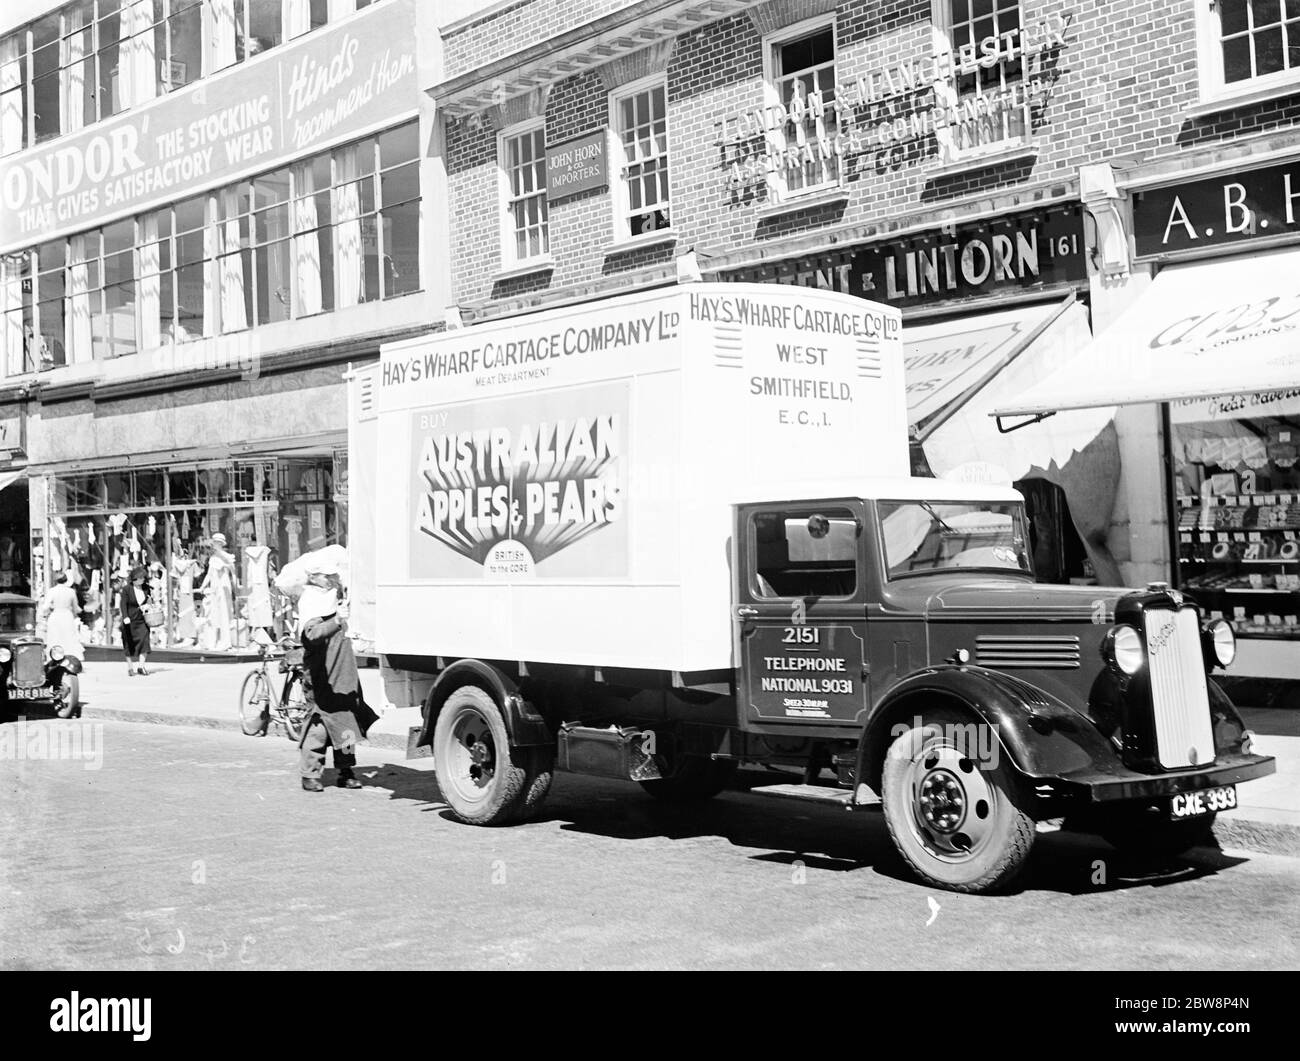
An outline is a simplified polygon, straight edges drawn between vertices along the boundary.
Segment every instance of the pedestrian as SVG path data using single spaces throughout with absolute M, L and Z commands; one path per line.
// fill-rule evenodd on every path
M 313 574 L 299 601 L 299 631 L 304 653 L 304 691 L 310 710 L 300 740 L 300 770 L 303 790 L 317 793 L 324 789 L 321 779 L 327 748 L 331 748 L 339 788 L 361 789 L 361 782 L 354 777 L 356 741 L 365 735 L 377 717 L 364 700 L 353 649 L 347 634 L 347 607 L 339 601 L 340 580 L 336 574 Z
M 123 647 L 130 675 L 147 675 L 146 663 L 150 647 L 150 630 L 145 614 L 145 608 L 151 603 L 151 594 L 144 566 L 136 565 L 129 574 L 128 584 L 120 591 L 118 612 L 120 617 Z
M 57 576 L 56 583 L 47 593 L 42 608 L 46 624 L 46 642 L 52 648 L 61 648 L 65 656 L 75 658 L 80 662 L 84 655 L 80 625 L 80 606 L 77 593 L 70 583 L 68 573 L 62 572 Z

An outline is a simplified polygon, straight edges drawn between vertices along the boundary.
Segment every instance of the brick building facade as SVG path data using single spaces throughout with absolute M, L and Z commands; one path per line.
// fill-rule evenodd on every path
M 1209 604 L 1254 631 L 1258 671 L 1300 671 L 1300 568 L 1279 557 L 1261 587 L 1222 557 L 1218 568 L 1187 529 L 1188 509 L 1222 507 L 1250 471 L 1286 500 L 1291 464 L 1234 468 L 1206 462 L 1193 427 L 1165 404 L 1116 402 L 1099 415 L 1077 412 L 999 438 L 987 413 L 998 403 L 999 383 L 1029 385 L 1120 319 L 1130 321 L 1149 289 L 1189 274 L 1183 259 L 1287 248 L 1291 203 L 1267 233 L 1245 205 L 1213 236 L 1208 225 L 1179 248 L 1134 245 L 1135 216 L 1164 189 L 1286 166 L 1300 155 L 1300 5 L 1231 0 L 1204 11 L 1191 2 L 1001 0 L 640 0 L 518 0 L 488 7 L 439 29 L 445 68 L 428 90 L 437 108 L 450 223 L 453 315 L 464 323 L 701 275 L 707 278 L 829 286 L 901 306 L 917 376 L 915 435 L 935 474 L 1004 474 L 1023 486 L 1054 542 L 1043 560 L 1057 580 L 1217 582 Z M 547 169 L 570 147 L 595 143 L 606 157 L 576 193 L 545 187 Z M 1239 432 L 1285 448 L 1300 410 L 1274 404 L 1275 416 L 1244 423 Z M 968 375 L 920 377 L 959 348 L 971 351 L 987 343 Z M 953 400 L 921 401 L 923 385 Z M 1233 594 L 1246 589 L 1274 595 L 1248 600 Z

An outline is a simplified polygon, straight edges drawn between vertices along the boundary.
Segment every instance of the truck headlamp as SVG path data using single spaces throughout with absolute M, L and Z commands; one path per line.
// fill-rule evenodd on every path
M 1217 663 L 1220 667 L 1226 668 L 1234 661 L 1236 653 L 1236 638 L 1231 624 L 1223 619 L 1217 619 L 1207 623 L 1203 630 L 1203 642 L 1207 662 Z
M 1107 663 L 1126 676 L 1132 676 L 1140 670 L 1144 661 L 1144 652 L 1140 634 L 1134 627 L 1122 624 L 1111 628 L 1103 642 L 1102 653 Z
M 11 661 L 12 657 L 12 651 L 7 647 L 0 647 L 0 663 L 7 663 Z
M 64 658 L 65 653 L 62 647 L 54 644 L 49 651 L 49 657 L 52 662 L 58 662 Z

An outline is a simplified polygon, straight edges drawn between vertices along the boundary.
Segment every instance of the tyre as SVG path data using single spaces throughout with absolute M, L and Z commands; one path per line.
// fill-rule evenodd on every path
M 251 672 L 246 676 L 241 686 L 239 701 L 239 710 L 242 731 L 247 735 L 258 736 L 265 735 L 269 720 L 271 693 L 269 683 L 263 671 L 259 669 Z
M 295 743 L 300 741 L 303 729 L 311 709 L 307 699 L 301 678 L 295 674 L 291 674 L 285 678 L 285 686 L 282 696 L 284 726 L 288 739 Z
M 686 803 L 697 802 L 713 798 L 723 791 L 734 779 L 738 764 L 732 760 L 715 760 L 698 756 L 689 756 L 681 759 L 677 771 L 669 777 L 638 782 L 645 792 L 657 800 L 668 803 Z
M 926 711 L 919 726 L 911 726 L 891 743 L 884 763 L 881 792 L 884 814 L 892 841 L 905 862 L 922 881 L 947 890 L 981 894 L 1010 884 L 1024 867 L 1035 837 L 1035 822 L 1024 812 L 1014 773 L 1002 754 L 992 763 L 980 764 L 963 753 L 971 750 L 953 735 L 971 733 L 972 718 L 954 709 L 939 707 Z
M 518 817 L 518 821 L 530 821 L 535 819 L 540 812 L 552 783 L 553 778 L 555 751 L 550 747 L 534 747 L 521 750 L 524 755 L 528 779 Z
M 464 686 L 452 693 L 438 715 L 433 742 L 434 769 L 442 795 L 456 820 L 475 825 L 496 825 L 510 823 L 527 810 L 535 812 L 546 792 L 540 785 L 542 772 L 532 749 L 518 749 L 512 756 L 506 724 L 500 709 L 488 692 L 474 686 Z M 526 806 L 531 789 L 541 788 L 531 793 L 532 806 Z
M 61 699 L 56 709 L 56 714 L 58 718 L 64 719 L 80 717 L 81 709 L 79 691 L 79 675 L 64 672 L 60 689 Z
M 1104 840 L 1120 852 L 1133 857 L 1160 860 L 1175 857 L 1194 847 L 1214 844 L 1213 827 L 1216 816 L 1215 812 L 1189 820 L 1168 820 L 1157 812 L 1125 811 L 1109 814 L 1101 822 L 1098 830 Z

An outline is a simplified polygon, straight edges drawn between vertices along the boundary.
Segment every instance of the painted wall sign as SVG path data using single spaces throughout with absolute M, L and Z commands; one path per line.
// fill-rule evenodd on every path
M 1006 290 L 1081 281 L 1087 278 L 1081 210 L 1077 208 L 1041 211 L 964 224 L 892 243 L 872 244 L 807 269 L 796 261 L 777 264 L 775 276 L 747 271 L 732 278 L 739 280 L 768 280 L 836 290 L 901 307 L 984 295 Z
M 618 382 L 491 400 L 412 413 L 413 525 L 410 538 L 410 571 L 413 578 L 498 578 L 511 581 L 563 577 L 621 577 L 628 573 L 628 537 L 625 514 L 629 395 L 628 382 Z
M 1292 163 L 1135 193 L 1133 201 L 1135 250 L 1138 257 L 1166 254 L 1300 232 L 1300 163 Z
M 181 91 L 0 162 L 0 251 L 73 232 L 254 173 L 369 131 L 415 111 L 417 94 L 413 0 L 386 0 L 335 26 L 329 26 Z
M 1044 96 L 1054 79 L 1047 67 L 1048 57 L 1065 44 L 1073 13 L 1050 14 L 1038 22 L 950 50 L 940 51 L 839 82 L 830 101 L 820 92 L 796 93 L 788 103 L 775 102 L 723 117 L 716 122 L 726 185 L 738 189 L 766 180 L 769 175 L 875 149 L 890 149 L 930 137 L 937 139 L 942 157 L 1015 136 L 1029 135 L 1031 107 Z M 996 91 L 966 92 L 962 78 L 1013 61 L 1020 71 Z
M 609 183 L 607 130 L 603 129 L 547 149 L 547 199 L 551 202 L 582 193 L 606 187 Z

